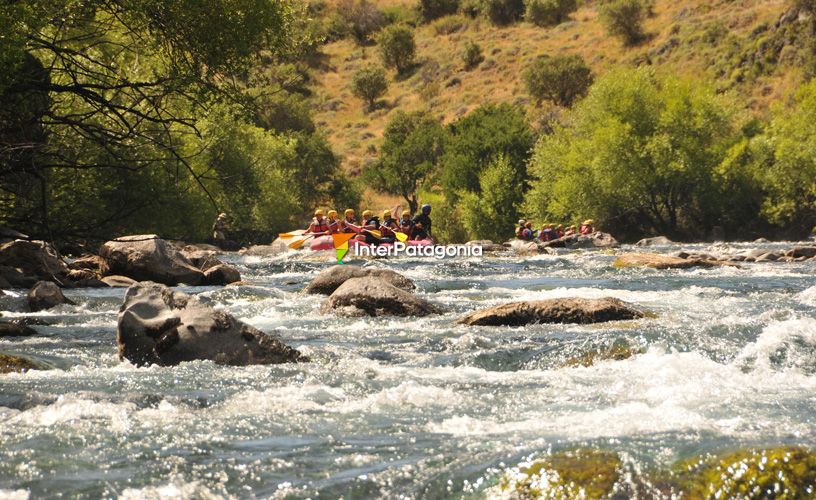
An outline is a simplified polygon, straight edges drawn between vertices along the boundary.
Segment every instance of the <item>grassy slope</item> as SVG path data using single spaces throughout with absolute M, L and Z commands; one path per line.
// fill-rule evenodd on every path
M 447 123 L 488 102 L 515 102 L 524 106 L 533 122 L 547 111 L 535 106 L 528 97 L 520 77 L 526 64 L 539 54 L 580 54 L 598 75 L 617 65 L 636 65 L 648 60 L 657 71 L 691 77 L 709 77 L 718 87 L 739 92 L 749 109 L 756 113 L 765 113 L 771 103 L 787 97 L 802 79 L 797 68 L 781 66 L 771 74 L 733 84 L 735 71 L 739 69 L 732 53 L 751 51 L 752 32 L 760 25 L 773 26 L 787 7 L 786 0 L 658 0 L 654 15 L 645 22 L 650 38 L 639 46 L 627 48 L 618 40 L 607 35 L 599 20 L 596 7 L 590 2 L 572 15 L 572 20 L 552 28 L 542 28 L 523 23 L 508 27 L 495 27 L 485 20 L 468 20 L 463 30 L 447 35 L 437 35 L 433 25 L 422 25 L 416 31 L 418 67 L 406 77 L 393 77 L 380 109 L 367 114 L 362 103 L 350 93 L 351 75 L 362 66 L 380 61 L 377 47 L 358 47 L 349 39 L 329 44 L 323 49 L 329 63 L 318 74 L 316 118 L 350 173 L 357 174 L 364 165 L 376 157 L 384 127 L 392 111 L 427 109 Z M 465 72 L 461 56 L 465 43 L 470 40 L 480 43 L 486 59 L 477 69 Z M 396 199 L 368 191 L 366 201 L 371 207 L 392 206 Z M 414 0 L 386 0 L 382 5 L 415 5 Z

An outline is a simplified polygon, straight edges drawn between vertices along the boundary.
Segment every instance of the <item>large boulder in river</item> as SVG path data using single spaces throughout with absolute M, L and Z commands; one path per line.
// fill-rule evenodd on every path
M 412 291 L 415 287 L 414 283 L 409 279 L 397 272 L 385 269 L 371 268 L 364 268 L 359 266 L 342 264 L 344 265 L 335 265 L 321 271 L 304 290 L 306 293 L 330 295 L 347 281 L 353 278 L 371 277 L 375 277 L 399 289 L 406 291 Z
M 321 307 L 321 312 L 325 313 L 332 312 L 342 316 L 423 316 L 439 313 L 439 309 L 432 304 L 403 289 L 398 288 L 389 282 L 377 276 L 354 277 L 346 281 L 331 294 Z
M 563 237 L 558 239 L 540 243 L 540 246 L 546 247 L 575 249 L 610 248 L 616 248 L 620 246 L 619 242 L 611 235 L 607 233 L 597 231 L 588 235 L 582 235 L 578 234 Z
M 644 317 L 644 313 L 618 299 L 610 298 L 594 299 L 572 298 L 561 298 L 536 301 L 514 302 L 476 311 L 460 319 L 457 323 L 469 325 L 498 326 L 520 326 L 529 324 L 548 323 L 572 323 L 583 324 L 635 319 Z
M 731 265 L 727 263 L 705 258 L 688 257 L 686 258 L 661 254 L 647 253 L 627 253 L 619 256 L 614 263 L 614 267 L 648 267 L 656 269 L 686 269 L 694 267 L 709 267 Z
M 63 294 L 60 288 L 54 283 L 50 281 L 40 281 L 27 293 L 27 300 L 29 307 L 32 312 L 36 312 L 54 307 L 63 304 L 74 304 L 71 300 L 67 299 Z
M 300 352 L 284 344 L 279 338 L 269 335 L 194 297 L 155 283 L 140 283 L 128 288 L 118 318 L 117 339 L 120 357 L 140 366 L 154 364 L 165 366 L 196 360 L 211 360 L 218 364 L 233 365 L 269 364 L 302 361 L 307 360 Z
M 46 242 L 40 241 L 14 240 L 0 246 L 0 267 L 5 267 L 10 271 L 3 273 L 4 278 L 14 286 L 20 286 L 22 283 L 15 283 L 6 275 L 11 273 L 11 269 L 15 270 L 21 276 L 20 280 L 29 280 L 33 278 L 37 280 L 59 280 L 65 276 L 69 270 L 68 266 L 59 256 L 55 249 Z
M 117 274 L 129 277 L 137 281 L 153 281 L 171 286 L 180 284 L 197 285 L 204 281 L 204 274 L 174 248 L 156 235 L 137 235 L 121 237 L 116 240 L 106 242 L 100 249 L 100 256 L 106 260 L 112 274 Z

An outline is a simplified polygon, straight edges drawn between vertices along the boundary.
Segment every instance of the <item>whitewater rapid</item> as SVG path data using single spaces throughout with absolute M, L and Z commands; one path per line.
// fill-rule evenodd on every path
M 813 279 L 816 263 L 767 263 L 689 270 L 614 269 L 612 252 L 564 251 L 556 255 L 443 259 L 371 259 L 351 262 L 396 270 L 417 282 L 417 293 L 446 310 L 443 315 L 424 318 L 337 318 L 318 314 L 323 297 L 299 293 L 310 279 L 329 264 L 331 257 L 301 253 L 269 258 L 228 256 L 249 284 L 223 288 L 181 288 L 202 295 L 263 331 L 275 332 L 313 359 L 307 364 L 229 368 L 200 361 L 167 368 L 137 368 L 118 359 L 115 343 L 116 316 L 124 289 L 70 290 L 65 294 L 76 303 L 36 315 L 49 322 L 36 337 L 0 340 L 0 351 L 25 354 L 56 366 L 52 370 L 0 376 L 0 496 L 161 497 L 438 497 L 481 496 L 503 471 L 529 457 L 581 445 L 619 452 L 631 470 L 665 465 L 703 452 L 757 445 L 816 445 L 816 284 Z M 616 297 L 655 314 L 647 319 L 599 325 L 540 325 L 524 327 L 468 327 L 453 322 L 471 310 L 515 300 L 568 297 Z M 591 366 L 572 366 L 571 359 L 622 341 L 638 354 L 623 360 L 600 361 Z M 4 318 L 24 316 L 21 296 L 0 298 Z

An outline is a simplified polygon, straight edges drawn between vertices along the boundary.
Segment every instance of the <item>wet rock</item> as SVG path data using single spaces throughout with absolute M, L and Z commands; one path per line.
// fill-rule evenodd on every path
M 811 258 L 816 257 L 816 247 L 810 246 L 796 246 L 784 253 L 784 255 L 795 259 L 804 257 L 805 258 Z
M 767 252 L 761 255 L 754 260 L 758 263 L 761 262 L 774 262 L 779 260 L 782 255 L 780 252 L 770 251 L 772 252 Z
M 3 284 L 0 288 L 30 288 L 39 281 L 37 277 L 33 276 L 27 276 L 18 269 L 10 266 L 0 266 L 0 278 Z
M 355 277 L 347 280 L 341 285 L 326 299 L 321 308 L 322 313 L 334 312 L 342 316 L 424 316 L 441 312 L 437 307 L 407 291 L 397 287 L 387 280 L 379 276 L 373 276 Z
M 125 276 L 115 275 L 102 277 L 101 281 L 106 285 L 110 287 L 124 288 L 129 287 L 138 282 L 132 279 Z
M 15 269 L 27 279 L 44 280 L 61 280 L 67 273 L 69 269 L 67 264 L 61 259 L 54 248 L 48 243 L 41 241 L 13 240 L 0 246 L 0 265 Z M 4 272 L 3 277 L 13 285 L 20 286 L 12 281 Z
M 62 304 L 75 304 L 71 300 L 67 299 L 63 294 L 60 288 L 54 283 L 50 281 L 40 281 L 27 293 L 27 300 L 30 310 L 34 312 L 52 308 Z
M 85 270 L 90 271 L 98 275 L 107 275 L 110 271 L 109 267 L 105 259 L 98 255 L 86 254 L 69 263 L 69 267 L 73 270 Z
M 675 464 L 671 475 L 672 489 L 682 492 L 684 498 L 812 498 L 816 484 L 816 454 L 801 447 L 781 447 L 777 448 L 740 450 L 713 457 L 695 457 Z
M 575 235 L 565 236 L 561 238 L 547 242 L 541 242 L 540 246 L 546 247 L 575 249 L 608 248 L 616 248 L 620 246 L 619 242 L 609 234 L 603 232 L 597 231 L 589 235 Z
M 68 272 L 67 277 L 68 279 L 76 284 L 78 282 L 82 282 L 90 280 L 98 280 L 100 275 L 93 271 L 85 269 L 73 269 Z
M 727 263 L 712 259 L 697 258 L 690 256 L 686 258 L 660 254 L 644 253 L 627 253 L 619 256 L 614 263 L 614 267 L 648 267 L 656 269 L 686 269 L 696 267 L 711 267 L 723 265 L 727 265 Z
M 231 266 L 222 263 L 208 268 L 204 271 L 204 284 L 209 285 L 222 286 L 241 281 L 241 276 L 238 270 Z
M 284 344 L 279 338 L 269 335 L 194 297 L 155 283 L 138 283 L 128 289 L 118 317 L 117 337 L 120 359 L 126 359 L 139 366 L 154 364 L 165 366 L 174 365 L 184 361 L 211 360 L 218 364 L 231 365 L 271 364 L 307 360 L 298 351 Z
M 466 243 L 466 245 L 471 246 L 476 246 L 481 247 L 483 252 L 503 252 L 508 250 L 508 247 L 504 245 L 495 243 L 490 240 L 474 240 Z
M 754 240 L 754 243 L 770 243 L 770 240 L 767 239 L 763 237 L 761 237 Z
M 16 372 L 25 372 L 31 370 L 47 369 L 45 366 L 23 356 L 8 354 L 0 352 L 0 374 L 4 374 Z
M 676 243 L 664 236 L 656 236 L 658 237 L 646 238 L 642 239 L 637 242 L 635 246 L 641 247 L 662 246 L 666 246 L 673 245 Z
M 343 264 L 344 265 L 335 265 L 321 271 L 307 286 L 304 291 L 310 294 L 320 294 L 329 295 L 336 291 L 341 285 L 352 278 L 375 277 L 397 288 L 406 291 L 412 291 L 415 287 L 413 282 L 399 273 L 387 269 L 371 268 L 364 268 L 359 266 Z
M 584 448 L 556 453 L 552 455 L 522 466 L 501 478 L 494 491 L 488 493 L 488 497 L 515 498 L 575 498 L 598 499 L 612 497 L 616 485 L 621 479 L 622 462 L 617 454 L 612 452 Z
M 514 302 L 476 311 L 460 319 L 456 323 L 468 325 L 497 326 L 518 326 L 541 323 L 574 323 L 583 324 L 643 318 L 645 314 L 620 300 L 612 298 L 593 299 L 573 298 L 561 298 L 536 301 Z
M 632 347 L 629 342 L 624 339 L 618 339 L 609 347 L 588 351 L 567 360 L 565 366 L 573 367 L 578 366 L 590 367 L 599 362 L 612 360 L 615 361 L 621 361 L 643 353 L 644 349 Z
M 36 335 L 37 331 L 22 322 L 4 322 L 0 322 L 0 338 L 7 337 L 19 337 Z
M 123 237 L 104 243 L 100 250 L 100 256 L 105 259 L 112 273 L 126 276 L 138 281 L 153 281 L 167 285 L 174 286 L 179 284 L 198 285 L 204 281 L 203 272 L 192 265 L 193 264 L 174 248 L 156 235 L 136 235 Z

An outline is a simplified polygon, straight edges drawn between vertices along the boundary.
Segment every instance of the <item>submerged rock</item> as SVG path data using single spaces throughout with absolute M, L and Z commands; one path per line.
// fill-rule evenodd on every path
M 0 352 L 0 374 L 3 374 L 15 372 L 25 372 L 31 370 L 35 370 L 46 369 L 47 367 L 23 356 L 7 354 Z
M 723 266 L 728 264 L 717 260 L 691 257 L 683 257 L 649 253 L 628 253 L 618 256 L 614 263 L 614 267 L 648 267 L 656 269 L 686 269 L 694 267 L 706 267 Z
M 310 294 L 319 294 L 330 295 L 348 280 L 353 278 L 374 277 L 379 279 L 399 289 L 406 291 L 414 290 L 415 286 L 411 280 L 392 270 L 375 268 L 364 268 L 359 266 L 343 264 L 344 265 L 335 265 L 321 271 L 307 286 L 304 291 Z
M 812 498 L 816 493 L 816 453 L 799 447 L 780 447 L 776 448 L 741 450 L 713 457 L 697 457 L 679 462 L 673 468 L 671 475 L 671 489 L 677 490 L 686 498 Z
M 192 263 L 166 242 L 155 235 L 137 235 L 122 237 L 116 240 L 106 242 L 100 249 L 100 256 L 106 260 L 111 273 L 124 275 L 138 281 L 153 281 L 167 285 L 174 286 L 179 284 L 198 285 L 204 281 L 203 272 L 192 265 Z
M 575 498 L 598 499 L 611 497 L 616 484 L 621 478 L 622 462 L 616 453 L 591 449 L 577 449 L 557 453 L 522 466 L 504 475 L 497 486 L 487 496 L 492 497 L 515 498 Z
M 227 285 L 241 281 L 241 276 L 239 271 L 233 267 L 222 263 L 207 267 L 204 271 L 204 284 L 211 285 Z
M 437 307 L 425 300 L 420 298 L 409 292 L 399 288 L 378 276 L 367 276 L 348 279 L 329 296 L 321 307 L 323 313 L 334 312 L 343 316 L 424 316 L 441 312 Z
M 501 244 L 495 243 L 490 240 L 473 240 L 466 243 L 467 246 L 476 246 L 481 247 L 483 252 L 504 252 L 509 250 L 509 245 L 507 246 Z
M 32 312 L 36 312 L 54 307 L 63 304 L 75 304 L 71 300 L 67 299 L 63 294 L 61 290 L 55 283 L 48 281 L 40 281 L 27 293 L 27 300 L 29 307 Z
M 666 246 L 673 245 L 676 243 L 664 236 L 656 236 L 658 237 L 645 238 L 638 241 L 635 245 L 639 247 L 662 246 Z
M 628 359 L 638 354 L 642 354 L 645 350 L 641 348 L 635 348 L 631 346 L 629 342 L 624 339 L 618 339 L 609 347 L 588 351 L 571 358 L 566 361 L 565 366 L 572 367 L 582 366 L 587 367 L 592 366 L 599 362 L 612 360 L 615 361 L 620 361 Z
M 117 335 L 120 359 L 126 359 L 139 366 L 153 364 L 165 366 L 196 360 L 211 360 L 219 364 L 232 365 L 268 364 L 301 361 L 307 360 L 300 352 L 284 344 L 279 338 L 267 334 L 235 318 L 227 313 L 202 302 L 197 298 L 155 283 L 140 283 L 129 288 L 119 313 Z
M 536 301 L 514 302 L 476 311 L 458 320 L 458 324 L 490 326 L 519 326 L 540 323 L 572 323 L 583 324 L 643 318 L 645 314 L 620 300 L 613 298 L 592 299 L 574 298 L 563 298 Z
M 0 338 L 5 337 L 12 337 L 31 336 L 37 334 L 36 330 L 32 329 L 26 323 L 14 321 L 15 322 L 0 322 Z

